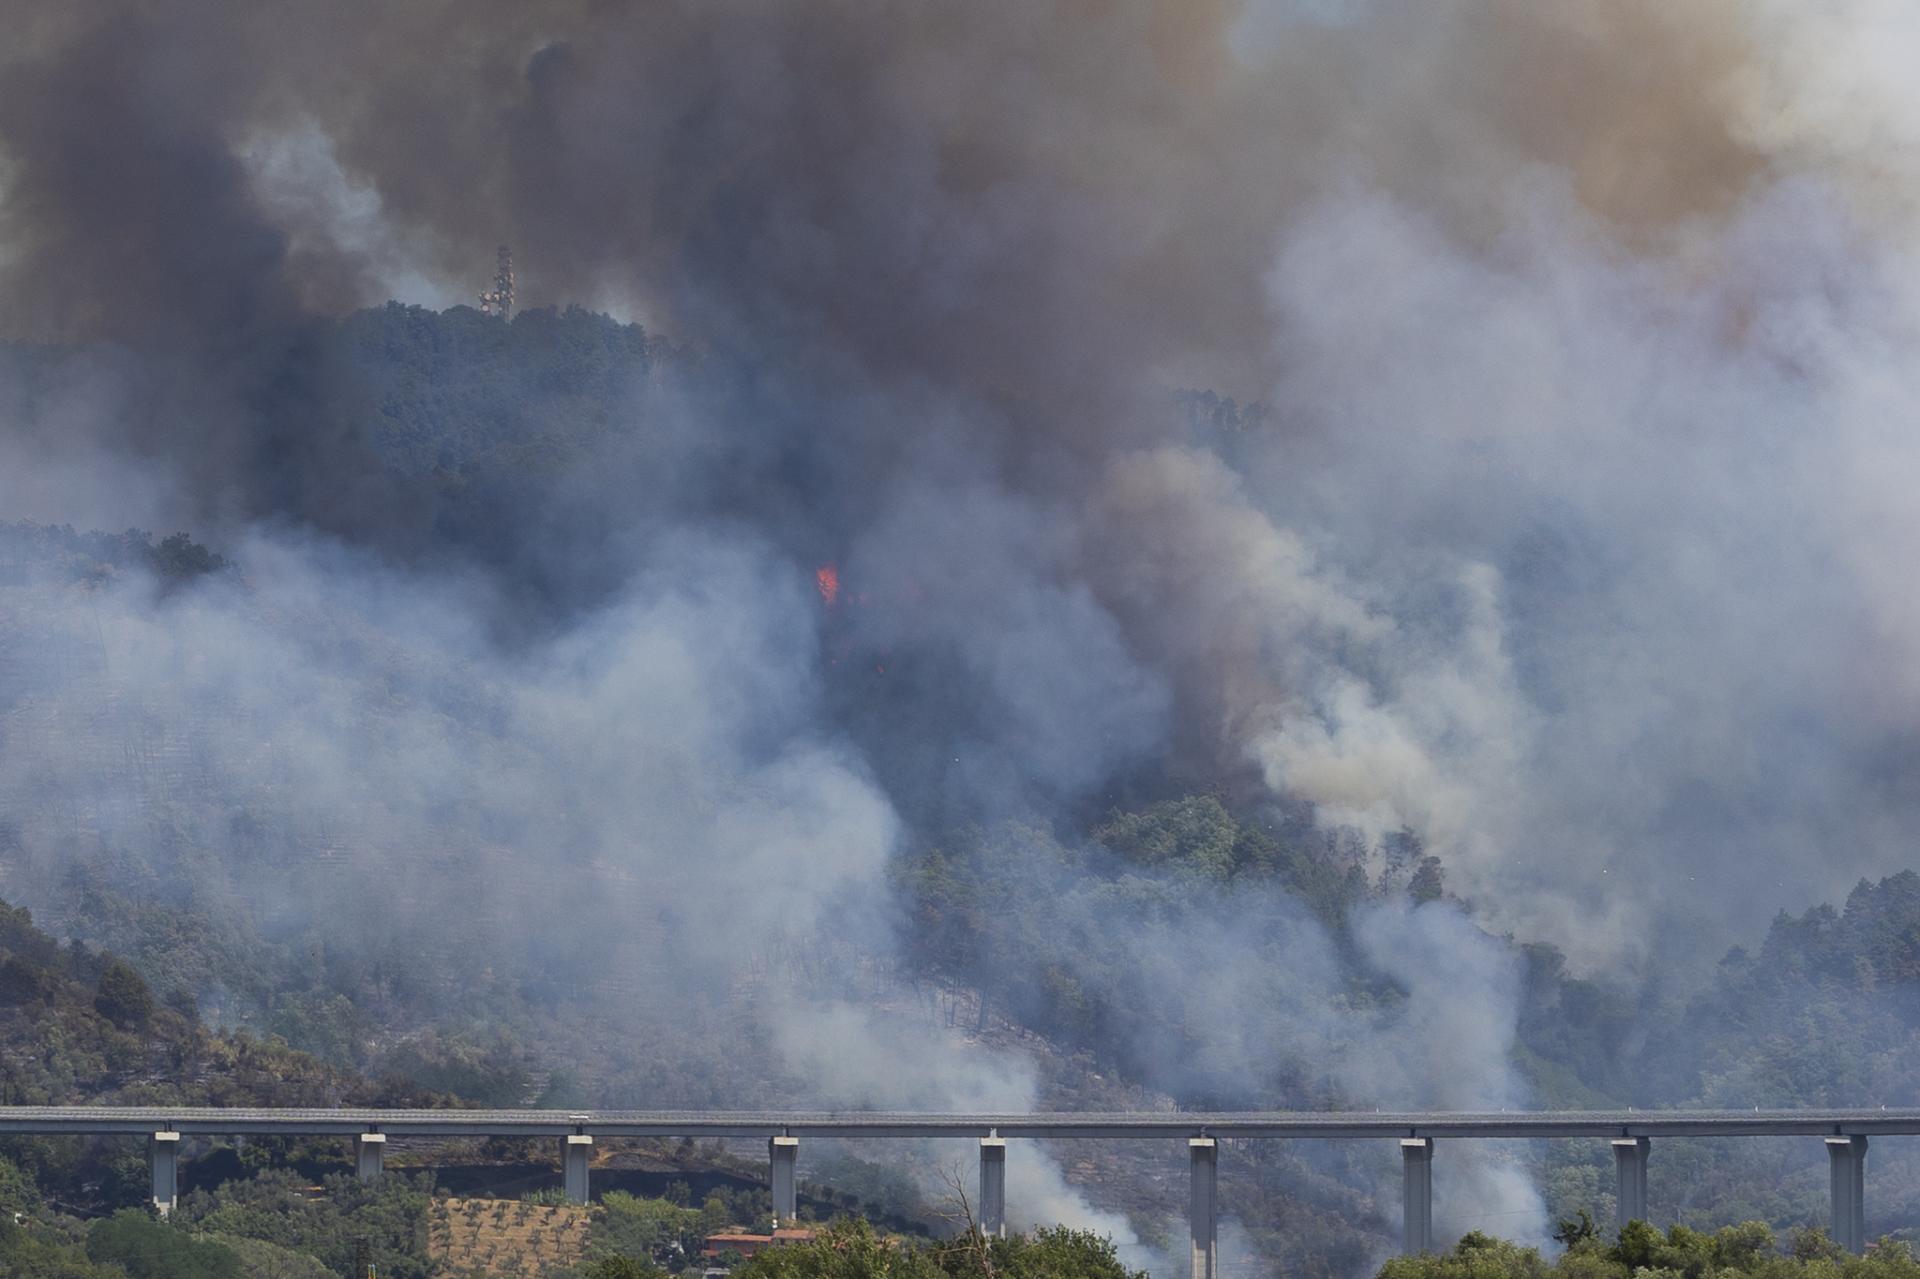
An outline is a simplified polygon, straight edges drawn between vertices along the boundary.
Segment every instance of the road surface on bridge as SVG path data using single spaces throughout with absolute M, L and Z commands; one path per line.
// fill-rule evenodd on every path
M 346 1135 L 375 1132 L 396 1136 L 555 1136 L 581 1134 L 602 1137 L 966 1137 L 1189 1138 L 1612 1138 L 1700 1136 L 1863 1136 L 1920 1134 L 1920 1109 L 1857 1108 L 1735 1111 L 1673 1110 L 1452 1112 L 1156 1112 L 1001 1114 L 941 1114 L 892 1112 L 539 1110 L 477 1109 L 407 1110 L 368 1108 L 314 1109 L 77 1106 L 71 1107 L 0 1106 L 0 1133 L 49 1135 L 175 1132 L 214 1135 Z

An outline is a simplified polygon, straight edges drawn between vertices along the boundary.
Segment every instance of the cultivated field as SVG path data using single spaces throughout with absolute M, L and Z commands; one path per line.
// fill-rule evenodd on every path
M 445 1274 L 463 1279 L 485 1276 L 523 1276 L 534 1279 L 552 1269 L 580 1262 L 588 1239 L 589 1209 L 575 1205 L 537 1205 L 497 1199 L 446 1199 L 435 1202 L 429 1225 L 429 1254 Z

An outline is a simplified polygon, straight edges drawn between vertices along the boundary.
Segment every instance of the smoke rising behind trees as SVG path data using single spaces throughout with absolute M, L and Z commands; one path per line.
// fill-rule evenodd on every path
M 986 992 L 1037 960 L 1108 1005 L 1181 1010 L 1133 1032 L 1130 1085 L 1273 1104 L 1332 1100 L 1309 1081 L 1337 1075 L 1349 1105 L 1525 1105 L 1513 1051 L 1525 1009 L 1522 943 L 1544 940 L 1648 1008 L 1773 917 L 1911 865 L 1916 826 L 1911 387 L 1915 319 L 1913 17 L 1892 4 L 1438 3 L 541 3 L 9 3 L 0 117 L 0 515 L 88 529 L 187 528 L 240 567 L 160 591 L 135 571 L 82 593 L 36 566 L 9 590 L 0 780 L 7 892 L 59 904 L 68 928 L 143 935 L 130 899 L 206 922 L 187 990 L 250 1017 L 286 998 L 358 991 L 364 1017 L 531 1018 L 555 1043 L 607 1048 L 553 1008 L 618 1006 L 648 1030 L 594 1086 L 699 1104 L 744 1043 L 764 1052 L 766 1094 L 826 1103 L 938 1104 L 903 1088 L 946 1037 L 899 1029 L 917 936 L 898 881 L 937 850 L 1060 912 L 1000 951 L 936 972 Z M 1138 866 L 1091 835 L 1110 812 L 1200 792 L 1314 862 L 1311 874 L 1194 852 Z M 956 1104 L 1036 1105 L 1049 1069 L 976 1045 L 936 1090 Z M 512 322 L 373 306 L 396 294 L 442 307 L 480 290 L 502 240 L 514 244 L 523 313 Z M 1324 886 L 1375 882 L 1408 839 L 1439 859 L 1450 898 L 1418 905 Z M 1177 390 L 1206 387 L 1264 412 L 1214 421 L 1179 409 Z M 255 945 L 283 948 L 259 990 L 224 990 Z M 1179 996 L 1196 947 L 1219 983 L 1208 1000 Z M 1511 1204 L 1533 1194 L 1495 1165 L 1483 1193 Z M 1354 1005 L 1355 973 L 1399 995 Z M 581 302 L 645 327 L 543 309 Z

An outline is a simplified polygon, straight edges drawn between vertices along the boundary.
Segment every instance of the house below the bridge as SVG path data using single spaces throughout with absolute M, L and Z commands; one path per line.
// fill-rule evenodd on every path
M 815 1238 L 815 1231 L 805 1228 L 777 1228 L 770 1234 L 742 1233 L 717 1233 L 707 1237 L 701 1253 L 702 1257 L 715 1258 L 729 1252 L 737 1253 L 744 1257 L 750 1257 L 770 1247 L 787 1244 L 808 1242 Z

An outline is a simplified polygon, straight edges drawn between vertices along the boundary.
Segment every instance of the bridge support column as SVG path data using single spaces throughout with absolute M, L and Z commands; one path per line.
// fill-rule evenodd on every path
M 1616 1227 L 1623 1229 L 1631 1220 L 1649 1221 L 1647 1182 L 1647 1169 L 1651 1141 L 1646 1137 L 1614 1139 L 1611 1143 L 1616 1162 Z
M 1429 1138 L 1403 1139 L 1400 1143 L 1403 1159 L 1403 1251 L 1407 1256 L 1433 1251 L 1432 1210 L 1432 1175 L 1433 1141 Z
M 982 1234 L 990 1238 L 1006 1238 L 1005 1211 L 1006 1140 L 991 1135 L 980 1142 L 980 1167 L 978 1224 Z
M 567 1135 L 564 1139 L 563 1161 L 564 1191 L 568 1201 L 585 1205 L 590 1199 L 589 1166 L 593 1148 L 593 1137 L 577 1133 Z
M 1863 1252 L 1866 1242 L 1864 1214 L 1864 1164 L 1868 1142 L 1865 1136 L 1825 1138 L 1830 1160 L 1831 1238 L 1847 1251 L 1857 1255 Z
M 381 1133 L 364 1133 L 356 1135 L 355 1144 L 355 1163 L 358 1179 L 362 1182 L 373 1182 L 378 1180 L 383 1171 L 386 1136 Z
M 177 1170 L 180 1133 L 173 1131 L 159 1131 L 152 1134 L 149 1147 L 153 1204 L 160 1217 L 168 1216 L 177 1203 Z
M 1191 1279 L 1217 1279 L 1217 1142 L 1211 1137 L 1196 1137 L 1189 1140 L 1190 1162 L 1190 1239 Z
M 770 1183 L 775 1229 L 794 1225 L 797 1215 L 797 1189 L 796 1174 L 798 1138 L 790 1136 L 776 1136 L 769 1139 Z

